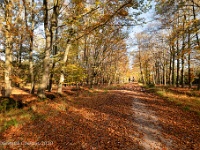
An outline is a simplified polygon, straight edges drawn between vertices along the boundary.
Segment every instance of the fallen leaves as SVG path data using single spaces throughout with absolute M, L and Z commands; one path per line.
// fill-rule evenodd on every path
M 13 127 L 0 134 L 1 141 L 32 141 L 36 142 L 47 141 L 52 141 L 53 145 L 18 145 L 14 146 L 8 145 L 4 146 L 0 145 L 0 149 L 36 149 L 40 150 L 51 149 L 70 149 L 74 150 L 87 149 L 85 150 L 94 149 L 114 149 L 118 150 L 137 149 L 143 149 L 141 144 L 144 134 L 139 132 L 134 119 L 134 113 L 132 108 L 133 106 L 133 98 L 140 98 L 141 105 L 145 105 L 146 109 L 154 111 L 158 119 L 158 125 L 163 128 L 159 130 L 164 138 L 172 140 L 171 146 L 175 149 L 192 149 L 197 150 L 200 146 L 200 118 L 194 114 L 182 110 L 170 103 L 152 94 L 142 90 L 137 84 L 127 84 L 122 87 L 118 87 L 113 90 L 98 90 L 90 91 L 87 89 L 81 89 L 76 91 L 72 91 L 67 88 L 62 97 L 53 93 L 47 93 L 50 95 L 54 95 L 52 100 L 49 100 L 45 102 L 37 102 L 33 105 L 38 106 L 34 112 L 38 117 L 19 127 Z M 139 125 L 145 127 L 145 123 Z M 148 118 L 149 122 L 151 122 L 151 117 Z M 151 136 L 157 136 L 155 133 Z M 167 148 L 164 146 L 163 150 Z

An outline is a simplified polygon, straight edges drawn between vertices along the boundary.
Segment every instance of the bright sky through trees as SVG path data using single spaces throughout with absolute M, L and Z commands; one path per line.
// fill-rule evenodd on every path
M 151 6 L 151 10 L 150 8 L 147 12 L 143 13 L 137 17 L 142 19 L 141 20 L 138 24 L 131 27 L 130 26 L 129 32 L 129 36 L 127 40 L 127 44 L 130 60 L 130 67 L 131 69 L 133 64 L 134 58 L 133 53 L 138 50 L 138 48 L 136 42 L 136 36 L 134 36 L 138 33 L 142 32 L 149 29 L 147 28 L 150 27 L 155 21 L 156 23 L 155 17 L 154 19 L 155 13 L 155 4 L 152 0 L 150 4 Z M 132 12 L 131 8 L 129 11 Z
M 133 26 L 130 30 L 129 32 L 130 40 L 134 40 L 135 36 L 135 34 L 136 34 L 143 31 L 147 29 L 147 27 L 151 25 L 152 23 L 156 21 L 154 17 L 155 15 L 155 3 L 153 2 L 151 2 L 151 7 L 152 5 L 151 10 L 150 8 L 147 12 L 140 14 L 142 15 L 137 16 L 143 20 L 144 21 L 138 24 L 140 25 Z

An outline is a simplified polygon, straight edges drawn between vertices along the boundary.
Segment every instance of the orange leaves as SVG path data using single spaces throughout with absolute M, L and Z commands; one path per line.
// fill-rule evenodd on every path
M 19 126 L 19 127 L 11 128 L 0 134 L 1 142 L 11 141 L 32 142 L 46 142 L 46 145 L 13 145 L 7 145 L 5 149 L 17 149 L 22 148 L 26 150 L 33 149 L 43 150 L 44 149 L 71 149 L 75 150 L 84 149 L 144 149 L 144 143 L 152 146 L 152 150 L 158 146 L 153 145 L 158 138 L 162 148 L 163 149 L 198 149 L 200 139 L 199 126 L 199 118 L 193 114 L 183 111 L 172 104 L 164 100 L 159 98 L 153 94 L 146 91 L 142 92 L 140 87 L 136 84 L 126 84 L 112 88 L 112 90 L 107 89 L 106 92 L 104 89 L 92 90 L 88 94 L 88 88 L 83 88 L 75 91 L 70 87 L 65 88 L 66 93 L 61 96 L 55 94 L 55 99 L 43 101 L 44 102 L 36 102 L 32 106 L 37 105 L 37 111 L 29 110 L 27 111 L 31 114 L 25 114 L 27 110 L 23 110 L 23 114 L 28 116 L 31 120 L 27 121 Z M 156 124 L 153 123 L 148 119 L 144 120 L 139 117 L 138 121 L 134 114 L 144 109 L 144 105 L 146 111 L 142 111 L 142 116 L 148 114 L 149 116 L 148 110 L 151 110 L 158 120 Z M 146 132 L 153 140 L 149 143 L 145 141 L 144 132 Z M 154 128 L 157 124 L 163 128 L 157 128 L 161 134 L 155 134 Z M 20 99 L 27 99 L 28 96 L 21 95 Z M 138 126 L 145 129 L 145 131 L 138 130 Z M 69 95 L 68 92 L 72 92 L 72 89 L 75 95 Z M 134 98 L 140 99 L 133 103 Z M 152 123 L 152 127 L 148 123 Z M 136 109 L 133 109 L 133 105 Z M 171 139 L 168 141 L 165 139 Z
M 22 82 L 22 79 L 16 76 L 12 75 L 11 78 L 12 81 L 16 84 L 18 84 Z
M 100 20 L 100 22 L 105 22 L 110 19 L 111 15 L 110 14 L 107 14 L 103 15 L 103 16 Z

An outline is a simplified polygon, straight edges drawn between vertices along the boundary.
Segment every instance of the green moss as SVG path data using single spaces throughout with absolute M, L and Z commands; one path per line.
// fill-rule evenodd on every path
M 176 105 L 178 106 L 182 106 L 182 103 L 181 102 L 177 102 Z
M 200 116 L 200 111 L 195 112 L 198 113 L 196 114 Z
M 4 126 L 0 128 L 0 131 L 4 131 L 10 127 L 13 126 L 18 126 L 19 123 L 18 122 L 16 119 L 9 119 L 11 120 L 7 121 L 2 125 Z
M 104 92 L 105 94 L 109 92 L 108 91 L 107 89 L 104 89 Z
M 165 92 L 165 91 L 158 90 L 157 92 L 156 92 L 159 96 L 164 97 L 166 93 Z
M 152 83 L 147 85 L 149 89 L 150 88 L 154 88 L 155 86 L 156 85 Z
M 21 108 L 23 107 L 23 104 L 20 102 L 13 100 L 15 99 L 9 98 L 0 98 L 0 113 L 8 111 L 12 109 Z
M 185 106 L 182 108 L 186 111 L 190 111 L 190 107 L 189 106 Z
M 45 118 L 45 116 L 43 115 L 38 114 L 34 114 L 31 116 L 31 120 L 35 121 L 36 120 L 44 120 Z

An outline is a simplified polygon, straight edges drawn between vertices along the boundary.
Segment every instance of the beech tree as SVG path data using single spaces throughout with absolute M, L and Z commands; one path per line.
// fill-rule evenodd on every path
M 5 0 L 4 5 L 5 3 L 5 8 L 4 6 L 5 12 L 5 24 L 6 22 L 5 31 L 5 48 L 6 46 L 5 51 L 5 79 L 4 77 L 5 83 L 5 96 L 8 97 L 10 96 L 12 89 L 11 82 L 11 78 L 10 78 L 11 76 L 12 66 L 11 62 L 12 64 L 12 42 L 13 38 L 12 33 L 12 2 L 9 0 Z
M 196 12 L 200 12 L 199 6 L 199 2 L 194 0 L 190 0 L 188 1 L 184 0 L 180 1 L 176 1 L 164 0 L 165 1 L 156 0 L 156 9 L 157 17 L 161 23 L 161 25 L 153 36 L 151 32 L 146 31 L 146 35 L 142 37 L 138 43 L 140 43 L 138 47 L 139 52 L 138 57 L 138 64 L 140 61 L 140 67 L 141 77 L 144 78 L 142 82 L 145 82 L 145 70 L 146 66 L 143 66 L 145 62 L 144 55 L 140 53 L 145 50 L 145 38 L 151 35 L 151 38 L 156 40 L 151 40 L 152 46 L 152 55 L 147 55 L 148 59 L 154 59 L 155 61 L 154 71 L 150 73 L 156 77 L 152 78 L 152 82 L 158 84 L 162 84 L 166 85 L 166 83 L 173 85 L 184 87 L 186 83 L 190 87 L 192 87 L 192 83 L 195 77 L 195 71 L 196 73 L 196 78 L 198 75 L 198 68 L 192 68 L 193 64 L 199 62 L 199 36 L 200 26 L 199 22 L 200 19 Z M 158 32 L 163 31 L 164 36 Z M 156 36 L 161 37 L 163 38 L 155 38 Z M 162 39 L 162 41 L 158 40 Z
M 6 0 L 1 7 L 2 13 L 6 17 L 2 18 L 5 24 L 1 25 L 1 31 L 3 52 L 5 55 L 5 72 L 4 76 L 6 93 L 5 95 L 9 97 L 11 93 L 12 85 L 21 87 L 27 83 L 31 83 L 30 93 L 34 94 L 36 84 L 37 94 L 40 98 L 45 98 L 45 90 L 52 91 L 52 85 L 57 83 L 58 92 L 62 94 L 62 87 L 64 82 L 72 82 L 70 76 L 74 75 L 73 79 L 76 83 L 80 82 L 89 84 L 91 87 L 95 84 L 106 83 L 110 84 L 125 81 L 129 71 L 128 64 L 127 49 L 125 39 L 127 35 L 123 26 L 134 25 L 136 19 L 131 23 L 128 8 L 139 9 L 141 4 L 136 1 L 130 0 L 122 1 L 118 0 L 114 1 L 104 0 L 106 1 L 82 1 L 72 0 L 68 1 L 64 0 L 38 1 L 34 0 L 22 1 L 17 0 L 13 1 Z M 135 17 L 140 13 L 132 13 Z
M 46 90 L 48 83 L 49 79 L 50 63 L 50 55 L 52 43 L 51 42 L 51 33 L 49 27 L 50 26 L 49 23 L 49 4 L 48 6 L 49 2 L 47 0 L 43 0 L 43 4 L 44 22 L 45 40 L 45 47 L 44 54 L 43 67 L 42 78 L 40 82 L 41 82 L 38 89 L 37 93 L 40 98 L 44 98 L 46 97 L 44 93 L 45 89 Z
M 28 3 L 27 5 L 27 1 L 23 0 L 24 7 L 24 11 L 25 15 L 24 13 L 25 18 L 26 30 L 29 34 L 28 37 L 29 35 L 29 67 L 31 82 L 31 86 L 30 93 L 33 94 L 34 94 L 35 88 L 35 77 L 34 70 L 33 57 L 33 53 L 34 45 L 33 47 L 34 42 L 33 44 L 34 37 L 35 21 L 35 0 L 32 0 L 31 3 L 31 7 L 29 7 Z M 30 15 L 30 16 L 28 15 L 29 13 Z M 30 22 L 28 21 L 29 19 L 30 21 Z
M 54 59 L 54 56 L 57 54 L 58 50 L 57 42 L 58 38 L 58 18 L 60 14 L 61 4 L 63 4 L 63 0 L 54 0 L 53 3 L 53 10 L 51 18 L 51 24 L 50 28 L 51 36 L 51 45 L 52 45 L 51 49 L 52 49 L 51 51 L 53 56 L 52 63 L 51 71 L 50 76 L 48 88 L 48 91 L 51 91 L 53 82 L 54 70 L 56 62 Z

